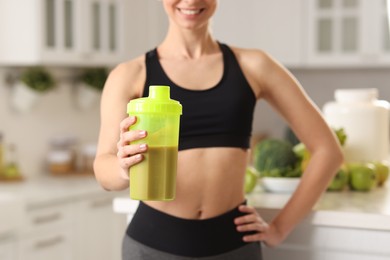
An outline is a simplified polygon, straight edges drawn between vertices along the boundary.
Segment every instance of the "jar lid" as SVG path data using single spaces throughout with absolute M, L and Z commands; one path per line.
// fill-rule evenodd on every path
M 97 145 L 95 144 L 88 144 L 84 145 L 84 146 L 82 150 L 82 153 L 87 156 L 94 157 L 95 157 L 97 149 Z
M 72 156 L 71 152 L 67 151 L 52 151 L 48 154 L 47 159 L 49 163 L 67 163 L 71 162 L 72 158 Z
M 334 95 L 336 101 L 342 103 L 363 102 L 370 102 L 375 101 L 378 97 L 378 89 L 374 88 L 366 88 L 364 89 L 336 89 Z

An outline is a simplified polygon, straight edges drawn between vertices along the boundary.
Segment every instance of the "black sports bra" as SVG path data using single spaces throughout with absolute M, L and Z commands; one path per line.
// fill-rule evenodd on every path
M 249 148 L 252 127 L 254 108 L 256 104 L 256 98 L 239 65 L 233 52 L 227 45 L 220 43 L 220 48 L 223 54 L 224 69 L 222 78 L 219 83 L 215 86 L 205 90 L 190 90 L 177 85 L 167 76 L 160 63 L 158 57 L 157 48 L 146 53 L 146 79 L 143 96 L 148 96 L 148 89 L 150 85 L 167 85 L 171 87 L 171 98 L 180 102 L 183 108 L 180 124 L 179 150 L 206 147 L 230 147 Z

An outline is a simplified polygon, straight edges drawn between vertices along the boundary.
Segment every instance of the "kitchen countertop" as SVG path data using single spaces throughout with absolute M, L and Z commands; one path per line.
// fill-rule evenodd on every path
M 318 225 L 338 227 L 363 229 L 380 230 L 390 231 L 390 185 L 388 181 L 384 187 L 379 187 L 369 192 L 359 192 L 346 190 L 342 192 L 325 192 L 313 209 L 310 221 L 312 225 Z M 260 213 L 265 210 L 272 210 L 279 211 L 286 203 L 292 194 L 280 193 L 272 193 L 266 192 L 258 187 L 253 193 L 247 196 L 248 203 L 256 208 Z M 128 196 L 115 198 L 113 207 L 115 212 L 123 214 L 132 214 L 138 205 L 138 201 L 131 200 Z
M 313 209 L 310 222 L 314 225 L 331 226 L 336 227 L 364 229 L 383 230 L 390 231 L 390 185 L 388 181 L 384 187 L 379 187 L 369 192 L 360 192 L 347 190 L 340 192 L 325 192 L 317 203 Z M 268 193 L 260 190 L 248 196 L 248 202 L 259 210 L 280 210 L 287 202 L 291 195 L 289 194 Z
M 112 196 L 118 196 L 123 193 L 108 192 L 104 190 L 96 180 L 93 175 L 88 176 L 66 176 L 64 177 L 48 176 L 25 180 L 25 181 L 9 183 L 0 183 L 0 195 L 6 194 L 10 197 L 16 198 L 24 202 L 27 207 L 32 207 L 41 205 L 50 204 L 62 201 L 70 201 L 74 199 L 81 198 L 89 195 L 93 196 L 101 194 L 103 195 L 112 194 Z

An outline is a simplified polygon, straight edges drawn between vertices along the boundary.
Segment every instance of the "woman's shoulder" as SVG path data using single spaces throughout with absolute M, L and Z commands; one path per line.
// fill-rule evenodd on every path
M 140 56 L 135 58 L 121 63 L 115 66 L 110 72 L 105 86 L 106 92 L 112 93 L 116 93 L 123 96 L 130 97 L 136 97 L 142 94 L 144 83 L 146 78 L 146 74 L 144 60 L 145 60 L 144 56 Z
M 272 61 L 272 57 L 265 51 L 261 49 L 251 48 L 245 48 L 229 45 L 229 47 L 233 52 L 240 63 L 248 64 L 256 64 L 258 65 L 265 64 L 268 62 Z
M 120 76 L 130 76 L 137 75 L 144 70 L 145 70 L 145 57 L 146 56 L 142 55 L 135 58 L 118 64 L 111 72 L 111 74 L 112 74 Z
M 248 48 L 242 48 L 233 46 L 229 46 L 233 52 L 241 68 L 249 83 L 253 89 L 256 94 L 256 96 L 260 96 L 262 92 L 266 91 L 264 87 L 267 83 L 270 74 L 272 74 L 276 71 L 280 71 L 281 65 L 274 59 L 265 51 L 260 49 Z

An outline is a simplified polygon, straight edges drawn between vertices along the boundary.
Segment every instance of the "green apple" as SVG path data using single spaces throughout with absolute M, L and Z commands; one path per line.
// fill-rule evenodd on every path
M 348 170 L 345 164 L 339 170 L 332 180 L 328 186 L 327 190 L 330 191 L 340 191 L 344 189 L 347 186 L 349 178 Z
M 389 176 L 390 167 L 388 162 L 386 161 L 382 161 L 380 162 L 373 162 L 374 166 L 375 166 L 375 170 L 377 178 L 377 185 L 379 186 L 383 186 L 384 182 L 385 183 Z
M 245 176 L 245 180 L 244 187 L 245 193 L 251 193 L 254 189 L 256 186 L 258 178 L 258 174 L 256 170 L 252 167 L 247 167 L 246 169 Z
M 348 170 L 350 174 L 350 178 L 349 181 L 350 187 L 352 190 L 361 191 L 369 191 L 375 187 L 377 183 L 377 179 L 374 165 L 371 163 L 349 163 L 348 166 Z

